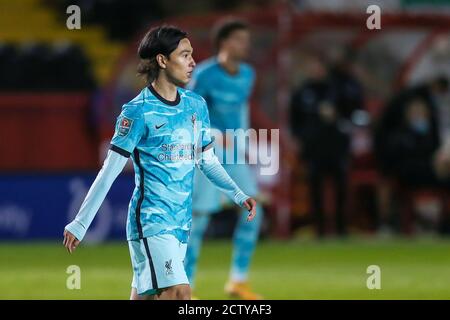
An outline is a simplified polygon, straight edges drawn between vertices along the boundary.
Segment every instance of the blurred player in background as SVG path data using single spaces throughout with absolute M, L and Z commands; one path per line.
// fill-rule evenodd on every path
M 249 107 L 248 103 L 255 80 L 255 74 L 253 69 L 249 64 L 242 62 L 248 57 L 250 45 L 250 32 L 249 27 L 245 22 L 235 19 L 227 19 L 218 23 L 214 29 L 214 46 L 217 51 L 217 55 L 199 64 L 195 69 L 192 81 L 189 85 L 192 90 L 204 97 L 208 105 L 211 122 L 211 127 L 219 130 L 224 133 L 226 129 L 242 129 L 247 130 L 249 126 Z M 258 214 L 251 224 L 245 223 L 245 216 L 239 219 L 234 233 L 232 261 L 229 280 L 225 286 L 226 293 L 247 300 L 262 299 L 260 295 L 254 293 L 248 283 L 248 274 L 252 256 L 256 246 L 263 216 L 262 206 L 258 205 L 256 210 Z M 186 271 L 191 285 L 193 287 L 197 263 L 203 238 L 212 214 L 221 211 L 221 196 L 205 177 L 197 171 L 195 175 L 193 203 L 193 225 L 185 261 Z M 232 178 L 239 183 L 245 192 L 255 197 L 259 194 L 256 178 L 247 164 L 223 164 L 225 169 Z M 216 151 L 218 155 L 223 154 L 227 148 L 235 148 L 235 153 L 245 151 L 236 149 L 236 143 L 232 146 L 216 143 Z
M 141 41 L 138 52 L 142 61 L 138 71 L 147 78 L 148 84 L 134 99 L 124 105 L 118 118 L 108 154 L 102 168 L 91 187 L 75 219 L 64 228 L 64 245 L 71 252 L 75 249 L 85 234 L 116 177 L 120 174 L 130 156 L 134 163 L 136 185 L 129 207 L 126 231 L 133 269 L 131 299 L 190 299 L 191 293 L 183 262 L 185 257 L 192 216 L 192 191 L 195 165 L 219 188 L 232 198 L 238 204 L 251 212 L 243 220 L 253 220 L 256 202 L 243 193 L 228 175 L 213 152 L 208 110 L 204 99 L 191 91 L 180 88 L 189 82 L 195 63 L 192 57 L 193 50 L 185 32 L 173 27 L 162 26 L 151 29 Z

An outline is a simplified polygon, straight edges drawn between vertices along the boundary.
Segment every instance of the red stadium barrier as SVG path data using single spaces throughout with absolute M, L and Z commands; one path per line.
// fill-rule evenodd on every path
M 84 93 L 51 93 L 47 94 L 29 93 L 0 94 L 0 116 L 2 124 L 0 128 L 0 149 L 3 155 L 0 159 L 0 171 L 44 171 L 90 170 L 98 168 L 98 140 L 93 129 L 89 124 L 90 96 Z

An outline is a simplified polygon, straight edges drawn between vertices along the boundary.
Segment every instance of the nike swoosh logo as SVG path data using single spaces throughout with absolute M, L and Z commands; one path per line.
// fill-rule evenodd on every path
M 155 125 L 155 128 L 158 129 L 159 129 L 165 125 L 167 123 L 164 123 L 160 125 L 158 126 L 159 125 Z

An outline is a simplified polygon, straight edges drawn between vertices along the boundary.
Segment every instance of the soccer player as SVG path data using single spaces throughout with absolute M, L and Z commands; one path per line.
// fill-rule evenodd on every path
M 211 122 L 211 127 L 219 130 L 224 133 L 226 129 L 249 129 L 249 111 L 248 102 L 254 82 L 255 76 L 253 68 L 248 64 L 242 61 L 249 55 L 250 39 L 250 31 L 248 26 L 245 22 L 235 19 L 226 19 L 219 22 L 214 29 L 214 44 L 217 51 L 217 55 L 199 64 L 194 72 L 193 79 L 189 85 L 192 90 L 204 97 L 208 105 Z M 248 282 L 248 275 L 250 263 L 257 241 L 263 216 L 262 207 L 258 205 L 256 210 L 258 213 L 252 224 L 245 223 L 245 218 L 239 218 L 234 234 L 232 261 L 229 280 L 225 286 L 226 293 L 247 300 L 261 299 L 261 296 L 253 292 Z M 188 246 L 185 264 L 188 277 L 193 288 L 197 262 L 204 233 L 207 228 L 211 215 L 221 209 L 221 195 L 214 189 L 203 175 L 196 172 L 194 185 L 193 208 L 193 222 L 192 231 Z M 227 159 L 224 167 L 232 179 L 240 185 L 244 192 L 255 197 L 258 193 L 258 186 L 254 175 L 248 165 L 243 164 L 227 163 L 235 161 L 239 157 L 235 153 L 246 151 L 236 147 L 240 144 L 234 143 L 234 153 L 234 159 Z M 226 146 L 216 144 L 217 155 L 226 153 Z
M 181 88 L 189 82 L 195 65 L 192 55 L 193 50 L 185 32 L 170 26 L 152 28 L 142 39 L 138 51 L 141 61 L 139 72 L 147 77 L 148 85 L 132 100 L 124 105 L 116 123 L 115 132 L 103 166 L 92 185 L 75 219 L 65 227 L 63 245 L 72 253 L 83 238 L 113 182 L 122 170 L 131 155 L 134 166 L 136 186 L 130 201 L 126 229 L 133 271 L 131 299 L 190 299 L 191 293 L 183 263 L 191 226 L 192 194 L 195 164 L 209 178 L 212 183 L 249 211 L 246 217 L 250 222 L 255 216 L 256 202 L 241 191 L 225 171 L 213 151 L 208 110 L 204 99 L 197 94 Z

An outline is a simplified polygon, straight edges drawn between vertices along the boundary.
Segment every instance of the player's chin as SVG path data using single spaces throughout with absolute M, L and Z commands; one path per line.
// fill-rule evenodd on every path
M 186 75 L 186 77 L 182 78 L 173 79 L 173 83 L 176 83 L 174 84 L 180 87 L 183 87 L 187 85 L 190 81 L 190 77 L 189 79 Z
M 185 86 L 191 81 L 191 77 L 188 77 L 182 80 L 183 86 Z

